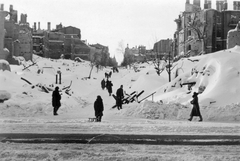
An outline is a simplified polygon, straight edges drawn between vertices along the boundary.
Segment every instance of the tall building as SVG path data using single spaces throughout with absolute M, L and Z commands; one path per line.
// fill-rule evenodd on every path
M 204 54 L 210 53 L 221 50 L 226 49 L 226 43 L 228 31 L 234 29 L 238 23 L 240 19 L 240 1 L 234 1 L 234 10 L 227 10 L 228 5 L 226 0 L 217 0 L 217 4 L 216 9 L 211 9 L 208 5 L 212 1 L 208 0 L 205 0 L 204 5 L 204 9 L 197 12 L 189 10 L 183 12 L 175 21 L 177 25 L 177 30 L 174 34 L 173 50 L 177 52 L 176 56 L 177 55 L 193 53 L 197 54 L 206 53 Z M 190 22 L 195 22 L 196 26 L 192 27 L 188 25 L 192 23 Z M 189 6 L 190 4 L 188 0 L 185 5 Z M 200 32 L 197 33 L 197 30 L 194 30 L 196 27 Z M 192 17 L 196 17 L 193 21 Z
M 200 7 L 201 7 L 201 0 L 193 0 L 193 5 Z

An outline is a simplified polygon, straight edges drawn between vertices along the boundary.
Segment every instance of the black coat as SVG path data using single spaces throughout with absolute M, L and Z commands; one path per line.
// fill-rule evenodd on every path
M 104 90 L 105 86 L 105 80 L 102 80 L 101 82 L 101 86 Z
M 52 106 L 55 107 L 60 107 L 61 105 L 60 101 L 61 99 L 61 95 L 60 95 L 58 90 L 54 90 L 52 94 Z
M 119 88 L 116 93 L 116 96 L 119 98 L 123 98 L 124 97 L 123 93 L 123 89 L 121 88 Z
M 201 116 L 199 105 L 198 101 L 198 97 L 197 96 L 193 96 L 193 101 L 192 99 L 191 104 L 193 104 L 193 107 L 190 115 L 193 116 Z
M 101 97 L 97 97 L 96 101 L 94 103 L 95 116 L 98 117 L 99 116 L 103 116 L 104 107 L 103 102 Z
M 107 88 L 109 93 L 112 93 L 112 87 L 113 85 L 111 81 L 107 81 L 106 85 L 106 89 Z

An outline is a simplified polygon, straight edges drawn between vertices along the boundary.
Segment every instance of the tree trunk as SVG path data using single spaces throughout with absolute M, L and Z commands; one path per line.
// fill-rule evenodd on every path
M 89 74 L 89 78 L 88 76 L 89 80 L 91 78 L 91 74 L 94 66 L 92 64 L 91 69 Z

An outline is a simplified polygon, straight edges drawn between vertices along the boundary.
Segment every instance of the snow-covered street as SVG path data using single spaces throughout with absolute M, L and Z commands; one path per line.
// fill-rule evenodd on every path
M 156 160 L 167 161 L 171 160 L 186 161 L 198 160 L 199 161 L 215 161 L 219 160 L 224 161 L 236 161 L 240 160 L 240 155 L 239 157 L 240 150 L 239 146 L 194 146 L 160 145 L 147 145 L 125 144 L 18 144 L 12 143 L 6 144 L 0 143 L 0 147 L 1 152 L 0 154 L 1 160 L 13 160 L 17 161 L 28 160 L 48 160 L 71 161 L 75 160 L 84 161 L 100 161 L 98 160 L 111 161 L 115 160 L 124 161 L 151 161 Z

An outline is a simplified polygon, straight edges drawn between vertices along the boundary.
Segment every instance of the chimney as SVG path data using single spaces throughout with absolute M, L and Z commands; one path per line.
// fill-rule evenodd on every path
M 10 5 L 9 11 L 11 11 L 9 12 L 13 11 L 13 5 Z
M 227 0 L 225 0 L 225 2 L 223 4 L 223 9 L 226 10 L 228 9 L 228 5 Z
M 220 11 L 224 10 L 224 6 L 223 3 L 224 5 L 224 0 L 216 0 L 216 10 L 222 12 Z
M 205 0 L 204 7 L 204 9 L 211 9 L 211 0 Z
M 0 10 L 3 11 L 4 9 L 4 4 L 1 4 L 1 6 Z
M 51 29 L 51 23 L 49 22 L 47 23 L 48 29 L 46 30 L 50 31 Z
M 40 30 L 40 22 L 38 22 L 38 30 Z
M 27 14 L 25 14 L 25 23 L 27 23 Z
M 199 7 L 201 7 L 200 0 L 194 0 L 193 3 L 195 5 Z
M 36 22 L 34 22 L 34 31 L 36 31 Z

